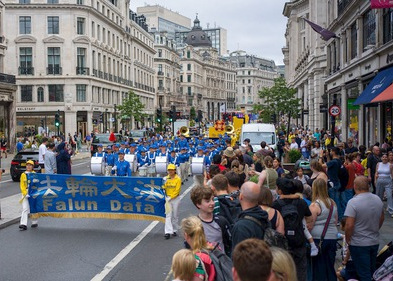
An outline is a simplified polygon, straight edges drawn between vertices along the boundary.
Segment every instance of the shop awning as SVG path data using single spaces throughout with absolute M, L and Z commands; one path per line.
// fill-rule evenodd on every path
M 374 103 L 377 102 L 382 102 L 386 101 L 393 100 L 393 84 L 392 84 L 381 93 L 375 98 L 371 101 Z
M 358 105 L 371 103 L 371 102 L 389 86 L 392 84 L 393 80 L 393 67 L 391 67 L 378 73 L 357 99 L 354 103 L 354 105 Z

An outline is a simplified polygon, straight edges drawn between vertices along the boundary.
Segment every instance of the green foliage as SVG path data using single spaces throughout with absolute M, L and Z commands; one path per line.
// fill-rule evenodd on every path
M 301 158 L 302 155 L 300 151 L 296 149 L 291 149 L 289 152 L 289 157 L 290 163 L 294 163 Z
M 254 105 L 253 112 L 261 114 L 261 119 L 265 122 L 271 123 L 271 117 L 274 113 L 277 116 L 287 116 L 289 120 L 292 116 L 296 116 L 301 112 L 300 103 L 300 99 L 296 97 L 296 89 L 290 88 L 287 87 L 285 79 L 281 77 L 274 79 L 275 83 L 273 87 L 269 88 L 265 87 L 259 92 L 259 97 L 264 100 L 263 104 Z
M 196 126 L 195 125 L 195 120 L 193 119 L 192 118 L 189 122 L 189 126 L 192 127 Z
M 196 118 L 196 112 L 195 107 L 191 107 L 190 110 L 190 120 L 195 120 Z
M 117 110 L 121 113 L 119 114 L 122 115 L 130 116 L 134 117 L 134 120 L 138 122 L 143 122 L 143 119 L 148 115 L 143 112 L 145 108 L 144 104 L 141 101 L 139 96 L 132 91 L 130 91 L 127 97 L 123 100 L 123 104 L 117 106 Z

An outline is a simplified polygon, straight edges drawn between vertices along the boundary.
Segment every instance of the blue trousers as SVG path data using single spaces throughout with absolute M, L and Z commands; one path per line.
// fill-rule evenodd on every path
M 345 202 L 344 193 L 345 192 L 339 192 L 338 189 L 340 188 L 332 187 L 334 188 L 329 188 L 328 193 L 329 197 L 334 200 L 335 204 L 336 202 L 338 217 L 338 221 L 341 221 L 342 217 L 343 217 L 346 206 Z
M 349 245 L 349 248 L 356 272 L 359 278 L 359 281 L 368 281 L 372 280 L 372 276 L 376 268 L 376 258 L 378 251 L 379 245 L 367 246 L 353 246 Z
M 322 244 L 321 249 L 320 248 L 321 253 L 314 257 L 312 257 L 312 270 L 313 276 L 312 281 L 336 281 L 337 279 L 335 269 L 334 267 L 335 263 L 336 249 L 336 245 L 337 239 L 325 239 Z M 315 244 L 318 245 L 321 239 L 314 239 Z

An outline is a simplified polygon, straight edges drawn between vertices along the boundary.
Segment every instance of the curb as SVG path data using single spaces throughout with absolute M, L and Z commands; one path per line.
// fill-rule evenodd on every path
M 18 222 L 20 219 L 20 215 L 19 217 L 9 220 L 3 223 L 2 223 L 0 219 L 0 229 L 3 229 Z

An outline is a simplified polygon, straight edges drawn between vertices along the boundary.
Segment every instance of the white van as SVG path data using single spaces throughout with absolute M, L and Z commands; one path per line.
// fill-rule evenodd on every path
M 248 124 L 243 124 L 241 134 L 240 140 L 242 145 L 245 139 L 250 139 L 250 143 L 253 148 L 254 153 L 261 148 L 260 143 L 264 140 L 268 146 L 276 152 L 277 140 L 276 132 L 274 124 L 260 123 L 250 123 Z

